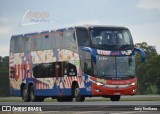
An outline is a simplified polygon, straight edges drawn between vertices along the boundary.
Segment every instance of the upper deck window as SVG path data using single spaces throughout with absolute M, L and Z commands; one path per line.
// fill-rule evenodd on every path
M 65 30 L 64 32 L 63 39 L 64 37 L 63 41 L 63 44 L 64 48 L 72 50 L 77 51 L 76 41 L 75 32 L 73 29 L 71 30 Z
M 21 53 L 22 51 L 22 37 L 24 36 L 13 36 L 11 39 L 10 51 L 16 53 Z
M 86 29 L 78 28 L 76 31 L 76 33 L 78 41 L 78 45 L 81 46 L 90 46 L 90 39 L 88 34 L 88 30 Z
M 51 33 L 52 35 L 52 39 L 51 37 L 52 40 L 52 44 L 51 42 L 52 48 L 63 48 L 63 41 L 62 43 L 63 36 L 63 32 L 59 31 L 55 31 Z
M 91 36 L 92 46 L 96 48 L 107 49 L 128 49 L 133 48 L 133 43 L 131 35 L 129 31 L 130 30 L 124 29 L 92 29 L 91 31 L 90 29 Z
M 23 43 L 24 47 L 24 51 L 31 51 L 31 47 L 30 38 L 26 36 L 25 38 L 24 36 L 24 40 L 23 42 L 24 44 Z
M 51 37 L 49 37 L 49 33 L 44 33 L 40 35 L 42 35 L 41 39 L 42 37 L 42 49 L 44 50 L 51 49 L 51 45 L 52 41 L 51 42 Z

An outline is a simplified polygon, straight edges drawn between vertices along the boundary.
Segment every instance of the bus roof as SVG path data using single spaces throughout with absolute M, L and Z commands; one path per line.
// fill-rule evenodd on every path
M 75 26 L 75 28 L 78 27 L 83 27 L 88 29 L 91 28 L 116 28 L 127 29 L 127 28 L 122 26 L 108 25 L 93 25 L 85 24 L 87 25 L 79 26 Z
M 49 33 L 55 31 L 60 31 L 72 29 L 77 28 L 87 28 L 85 29 L 94 28 L 112 28 L 117 29 L 115 28 L 120 29 L 128 29 L 128 28 L 121 26 L 107 25 L 93 25 L 85 24 L 87 25 L 82 25 L 70 27 L 65 27 L 61 29 L 57 29 L 48 31 L 37 32 L 22 34 L 16 35 L 12 35 L 12 37 L 17 37 L 24 36 L 33 35 L 40 34 Z

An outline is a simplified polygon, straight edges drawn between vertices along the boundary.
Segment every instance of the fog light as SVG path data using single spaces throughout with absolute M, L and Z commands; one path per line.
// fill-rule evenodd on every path
M 132 92 L 135 92 L 136 90 L 137 89 L 133 89 Z

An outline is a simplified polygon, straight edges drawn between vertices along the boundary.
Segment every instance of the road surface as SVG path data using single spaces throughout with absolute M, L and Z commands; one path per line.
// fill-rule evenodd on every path
M 118 102 L 106 101 L 101 102 L 103 101 L 99 102 L 0 102 L 0 106 L 4 106 L 21 107 L 41 107 L 41 110 L 44 111 L 127 111 L 125 110 L 130 111 L 160 111 L 160 102 L 158 101 L 122 101 Z
M 40 107 L 43 112 L 37 112 L 41 114 L 43 113 L 48 114 L 66 114 L 67 111 L 67 114 L 107 114 L 151 114 L 149 113 L 155 114 L 159 114 L 160 112 L 160 101 L 121 101 L 117 102 L 107 101 L 88 101 L 90 102 L 84 101 L 86 102 L 0 102 L 0 114 L 4 112 L 1 112 L 2 108 L 2 106 L 10 106 L 13 110 L 11 111 L 15 114 L 20 114 L 23 112 L 14 112 L 19 106 L 20 107 L 22 108 L 27 107 L 28 110 L 28 107 Z M 145 96 L 144 97 L 160 97 L 158 96 Z M 10 99 L 15 97 L 11 97 L 9 98 L 0 98 L 1 99 Z M 134 96 L 133 97 L 138 98 L 143 96 Z M 25 114 L 29 114 L 29 112 L 24 112 L 22 113 Z M 9 112 L 5 112 L 7 114 L 11 114 Z M 127 98 L 129 97 L 125 96 L 123 97 L 127 97 Z M 19 99 L 21 98 L 16 98 Z M 36 111 L 35 114 L 37 113 Z

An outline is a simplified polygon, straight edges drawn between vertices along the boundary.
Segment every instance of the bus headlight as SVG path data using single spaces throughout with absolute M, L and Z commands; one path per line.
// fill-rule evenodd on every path
M 134 82 L 129 85 L 133 86 L 136 85 L 136 82 Z
M 95 83 L 99 86 L 102 86 L 103 84 L 99 82 Z

